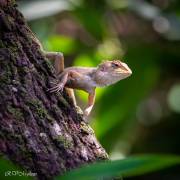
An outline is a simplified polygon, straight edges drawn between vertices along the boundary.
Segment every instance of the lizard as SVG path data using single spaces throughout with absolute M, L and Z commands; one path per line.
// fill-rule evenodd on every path
M 132 73 L 131 69 L 129 68 L 127 64 L 119 60 L 106 60 L 101 63 L 96 67 L 72 67 L 64 68 L 64 58 L 63 53 L 59 52 L 48 52 L 44 50 L 41 43 L 40 42 L 28 27 L 28 30 L 31 34 L 32 39 L 34 40 L 39 47 L 41 51 L 47 59 L 54 60 L 54 65 L 57 77 L 60 81 L 53 87 L 48 89 L 48 91 L 52 93 L 55 92 L 61 91 L 61 93 L 65 87 L 66 91 L 69 95 L 73 102 L 73 105 L 79 109 L 77 106 L 73 88 L 74 89 L 77 89 L 82 90 L 88 93 L 88 101 L 87 106 L 84 111 L 84 116 L 87 117 L 90 113 L 94 105 L 95 101 L 95 91 L 96 87 L 102 87 L 111 85 L 117 82 L 130 76 Z
M 75 67 L 77 66 L 64 68 L 64 57 L 62 53 L 58 52 L 44 52 L 45 56 L 49 59 L 51 59 L 55 60 L 54 65 L 57 75 L 57 77 L 59 81 L 56 85 L 51 88 L 48 89 L 51 93 L 61 91 L 61 93 L 65 87 L 68 91 L 68 93 L 73 102 L 74 106 L 77 107 L 73 88 L 74 89 L 82 90 L 88 93 L 88 101 L 87 106 L 84 111 L 84 115 L 85 117 L 89 116 L 90 113 L 94 105 L 95 101 L 95 91 L 96 87 L 101 87 L 108 86 L 128 77 L 132 74 L 132 72 L 130 68 L 129 68 L 127 64 L 119 60 L 106 60 L 101 63 L 96 67 Z

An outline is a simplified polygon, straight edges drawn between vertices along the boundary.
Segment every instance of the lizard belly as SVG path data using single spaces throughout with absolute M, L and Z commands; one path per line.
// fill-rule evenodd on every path
M 74 89 L 82 90 L 88 92 L 88 93 L 92 91 L 92 88 L 93 90 L 96 86 L 95 82 L 93 81 L 92 80 L 89 76 L 85 75 L 84 76 L 75 78 L 71 78 L 67 81 L 66 86 L 67 87 Z

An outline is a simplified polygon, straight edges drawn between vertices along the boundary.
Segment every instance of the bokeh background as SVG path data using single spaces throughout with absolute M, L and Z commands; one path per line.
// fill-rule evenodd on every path
M 120 59 L 128 64 L 133 72 L 132 76 L 112 86 L 101 89 L 97 89 L 97 94 L 96 103 L 90 118 L 92 126 L 99 140 L 110 155 L 110 159 L 119 159 L 133 154 L 156 153 L 180 154 L 180 66 L 180 1 L 176 0 L 71 0 L 25 0 L 21 1 L 17 1 L 20 10 L 24 15 L 33 31 L 42 43 L 45 50 L 50 51 L 60 51 L 64 53 L 66 66 L 97 66 L 102 60 L 109 59 Z M 180 169 L 178 166 L 158 172 L 138 177 L 129 178 L 132 179 L 159 179 L 180 179 Z M 87 100 L 87 94 L 79 91 L 76 94 L 79 106 L 84 108 Z

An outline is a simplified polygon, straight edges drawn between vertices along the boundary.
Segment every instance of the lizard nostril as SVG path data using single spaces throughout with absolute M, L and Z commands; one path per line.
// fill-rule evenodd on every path
M 127 73 L 130 77 L 131 73 L 132 75 L 132 71 L 129 69 Z

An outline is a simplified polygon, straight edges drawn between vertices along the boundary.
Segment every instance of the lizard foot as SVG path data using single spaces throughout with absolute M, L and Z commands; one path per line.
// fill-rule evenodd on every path
M 64 87 L 62 83 L 61 83 L 57 84 L 57 85 L 53 87 L 48 89 L 49 92 L 51 93 L 56 92 L 60 92 L 58 91 L 62 92 Z
M 88 107 L 84 110 L 84 116 L 89 116 L 89 115 L 91 111 L 93 106 L 92 105 Z

